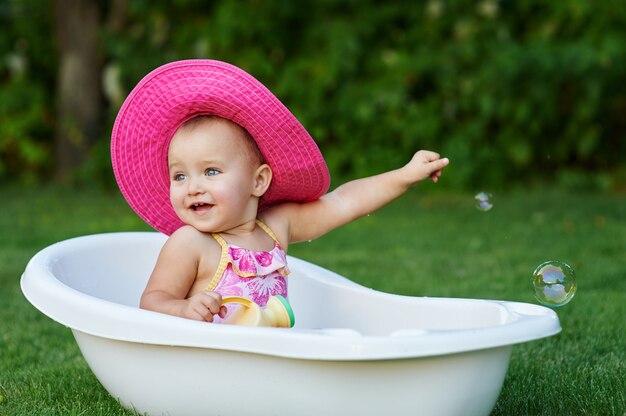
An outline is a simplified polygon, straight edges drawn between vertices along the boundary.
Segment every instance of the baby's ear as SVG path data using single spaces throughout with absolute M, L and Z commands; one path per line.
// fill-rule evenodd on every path
M 258 167 L 254 174 L 254 186 L 252 195 L 257 197 L 261 197 L 266 192 L 270 185 L 273 175 L 271 168 L 268 164 L 263 164 Z

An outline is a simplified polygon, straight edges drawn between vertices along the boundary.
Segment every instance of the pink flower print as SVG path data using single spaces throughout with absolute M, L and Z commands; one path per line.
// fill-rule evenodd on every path
M 243 296 L 243 290 L 241 286 L 241 281 L 238 275 L 233 271 L 232 266 L 229 265 L 224 272 L 223 276 L 215 290 L 223 296 Z
M 273 273 L 263 278 L 256 278 L 249 282 L 248 287 L 250 298 L 262 307 L 266 305 L 270 296 L 277 295 L 287 296 L 287 284 L 284 277 L 277 273 Z
M 262 267 L 266 267 L 270 265 L 272 262 L 272 254 L 266 251 L 261 251 L 263 252 L 258 252 L 254 253 L 254 256 L 257 261 Z
M 252 252 L 246 249 L 238 247 L 230 246 L 229 249 L 229 253 L 236 267 L 242 272 L 254 275 L 258 275 L 260 273 L 257 266 L 266 267 L 272 265 L 273 257 L 271 253 L 266 251 Z
M 241 271 L 246 273 L 257 274 L 256 264 L 253 257 L 249 251 L 245 249 L 231 246 L 229 249 L 229 253 L 232 258 L 235 262 L 236 267 Z

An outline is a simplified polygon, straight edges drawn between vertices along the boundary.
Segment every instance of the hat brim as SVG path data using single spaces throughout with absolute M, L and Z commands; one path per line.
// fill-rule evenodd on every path
M 327 191 L 330 183 L 328 169 L 318 146 L 292 113 L 261 83 L 243 70 L 227 63 L 211 60 L 188 60 L 169 63 L 156 69 L 143 78 L 126 99 L 118 114 L 112 131 L 111 154 L 113 169 L 119 188 L 132 209 L 150 225 L 167 236 L 183 225 L 171 205 L 169 193 L 170 182 L 167 159 L 169 144 L 174 133 L 184 122 L 198 115 L 214 115 L 231 120 L 246 129 L 255 140 L 263 156 L 273 170 L 273 181 L 261 201 L 261 209 L 283 202 L 305 202 L 317 199 Z

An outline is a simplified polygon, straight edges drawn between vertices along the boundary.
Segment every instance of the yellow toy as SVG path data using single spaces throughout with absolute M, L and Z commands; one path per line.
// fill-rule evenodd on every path
M 248 326 L 258 326 L 281 327 L 289 328 L 294 326 L 295 320 L 293 311 L 287 300 L 283 296 L 278 295 L 269 297 L 266 307 L 262 308 L 251 300 L 241 297 L 232 296 L 223 298 L 222 305 L 232 303 L 240 305 L 228 317 L 224 319 L 223 323 Z

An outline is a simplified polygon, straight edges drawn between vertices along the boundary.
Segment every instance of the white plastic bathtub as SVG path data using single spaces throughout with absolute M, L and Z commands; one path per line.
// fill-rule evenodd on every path
M 297 320 L 293 329 L 244 327 L 202 323 L 138 309 L 138 301 L 166 236 L 156 233 L 118 233 L 87 236 L 64 241 L 46 248 L 31 259 L 20 282 L 26 298 L 44 314 L 71 329 L 87 362 L 104 387 L 125 406 L 150 415 L 377 415 L 487 415 L 492 410 L 502 386 L 513 345 L 557 334 L 560 330 L 559 320 L 552 310 L 531 304 L 478 300 L 410 297 L 388 294 L 365 288 L 336 274 L 296 258 L 290 258 L 289 297 Z

